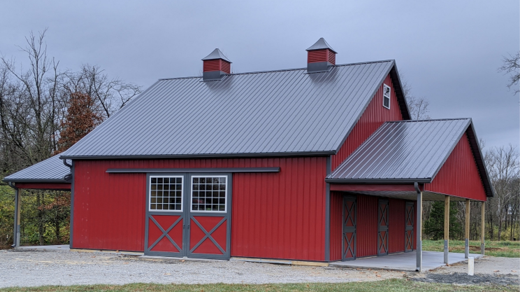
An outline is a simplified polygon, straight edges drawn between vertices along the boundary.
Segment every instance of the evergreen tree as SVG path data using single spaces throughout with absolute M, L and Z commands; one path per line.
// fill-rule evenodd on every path
M 433 203 L 429 218 L 425 223 L 424 228 L 425 234 L 431 237 L 431 239 L 435 240 L 444 239 L 444 202 L 440 201 L 437 201 Z M 456 205 L 452 202 L 450 205 L 450 238 L 456 238 L 460 236 L 462 228 L 456 217 L 457 211 Z

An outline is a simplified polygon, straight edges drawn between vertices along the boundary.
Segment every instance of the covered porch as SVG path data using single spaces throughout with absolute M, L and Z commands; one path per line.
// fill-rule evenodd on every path
M 485 250 L 485 204 L 488 197 L 494 197 L 494 192 L 489 179 L 471 120 L 467 119 L 445 119 L 437 120 L 388 122 L 375 132 L 330 174 L 326 177 L 331 197 L 336 199 L 338 205 L 342 203 L 343 215 L 342 258 L 344 262 L 335 264 L 356 266 L 362 264 L 388 266 L 396 264 L 402 270 L 406 266 L 419 272 L 440 265 L 449 264 L 453 261 L 466 260 L 469 256 L 470 215 L 471 201 L 481 202 L 481 255 Z M 422 247 L 423 229 L 422 210 L 424 201 L 444 201 L 444 207 L 444 245 L 444 252 L 423 252 Z M 378 226 L 364 224 L 363 230 L 371 229 L 377 236 L 377 258 L 361 258 L 356 251 L 360 248 L 355 245 L 361 222 L 357 222 L 353 213 L 359 213 L 358 200 L 363 203 L 360 212 L 378 212 Z M 449 254 L 450 201 L 465 201 L 465 222 L 464 226 L 465 254 Z M 401 220 L 393 219 L 403 225 L 405 248 L 402 254 L 389 255 L 388 248 L 390 215 L 394 218 L 402 216 Z M 389 208 L 392 200 L 402 200 L 400 204 L 395 203 L 396 208 Z M 380 261 L 389 261 L 384 258 L 390 258 L 389 264 Z M 392 252 L 400 252 L 396 247 Z M 370 206 L 367 201 L 373 202 Z
M 352 261 L 339 261 L 330 263 L 330 266 L 345 268 L 383 269 L 386 270 L 409 271 L 413 272 L 417 271 L 416 262 L 416 253 L 409 252 L 407 253 L 403 253 L 393 254 L 383 257 L 376 256 L 376 257 L 359 258 Z M 431 270 L 445 266 L 444 257 L 444 252 L 427 251 L 423 251 L 421 256 L 423 261 L 423 271 Z M 468 261 L 464 253 L 456 253 L 450 252 L 448 255 L 448 265 L 452 265 L 458 263 Z M 481 258 L 483 254 L 469 254 L 469 257 L 477 258 Z
M 20 247 L 20 234 L 21 208 L 22 202 L 21 198 L 23 190 L 38 190 L 61 191 L 71 191 L 72 187 L 72 166 L 59 158 L 59 154 L 33 165 L 14 174 L 8 176 L 3 179 L 15 192 L 15 201 L 14 226 L 13 243 L 12 247 L 16 248 Z

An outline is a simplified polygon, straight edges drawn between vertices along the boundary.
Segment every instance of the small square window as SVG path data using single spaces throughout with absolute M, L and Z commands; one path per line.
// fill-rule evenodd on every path
M 150 177 L 149 185 L 150 189 L 149 196 L 149 210 L 179 211 L 182 211 L 183 178 L 174 176 L 160 177 L 156 176 L 154 177 Z
M 383 106 L 388 109 L 390 109 L 390 103 L 391 89 L 388 85 L 384 84 L 383 87 Z
M 216 212 L 222 212 L 226 211 L 226 182 L 227 178 L 222 176 L 200 176 L 198 177 L 192 176 L 192 192 L 191 203 L 192 201 L 191 210 L 193 211 Z

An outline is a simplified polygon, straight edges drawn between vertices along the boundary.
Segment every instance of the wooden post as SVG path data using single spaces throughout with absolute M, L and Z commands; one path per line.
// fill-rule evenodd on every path
M 487 202 L 482 202 L 481 207 L 481 254 L 484 255 L 485 255 L 485 203 Z
M 449 233 L 450 221 L 449 223 L 450 215 L 450 197 L 446 195 L 445 198 L 445 206 L 444 227 L 444 263 L 448 265 L 449 263 Z
M 469 244 L 470 224 L 470 200 L 468 199 L 466 199 L 465 220 L 465 258 L 467 259 L 469 256 Z

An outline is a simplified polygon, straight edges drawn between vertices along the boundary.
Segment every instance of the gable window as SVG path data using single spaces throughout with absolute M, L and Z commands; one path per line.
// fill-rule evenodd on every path
M 388 109 L 390 109 L 390 101 L 391 89 L 388 85 L 384 84 L 383 87 L 383 106 Z
M 153 211 L 182 211 L 183 177 L 181 176 L 150 176 L 149 187 L 150 192 L 149 201 L 149 210 Z
M 226 212 L 226 203 L 227 181 L 227 176 L 192 176 L 191 211 L 216 212 Z

